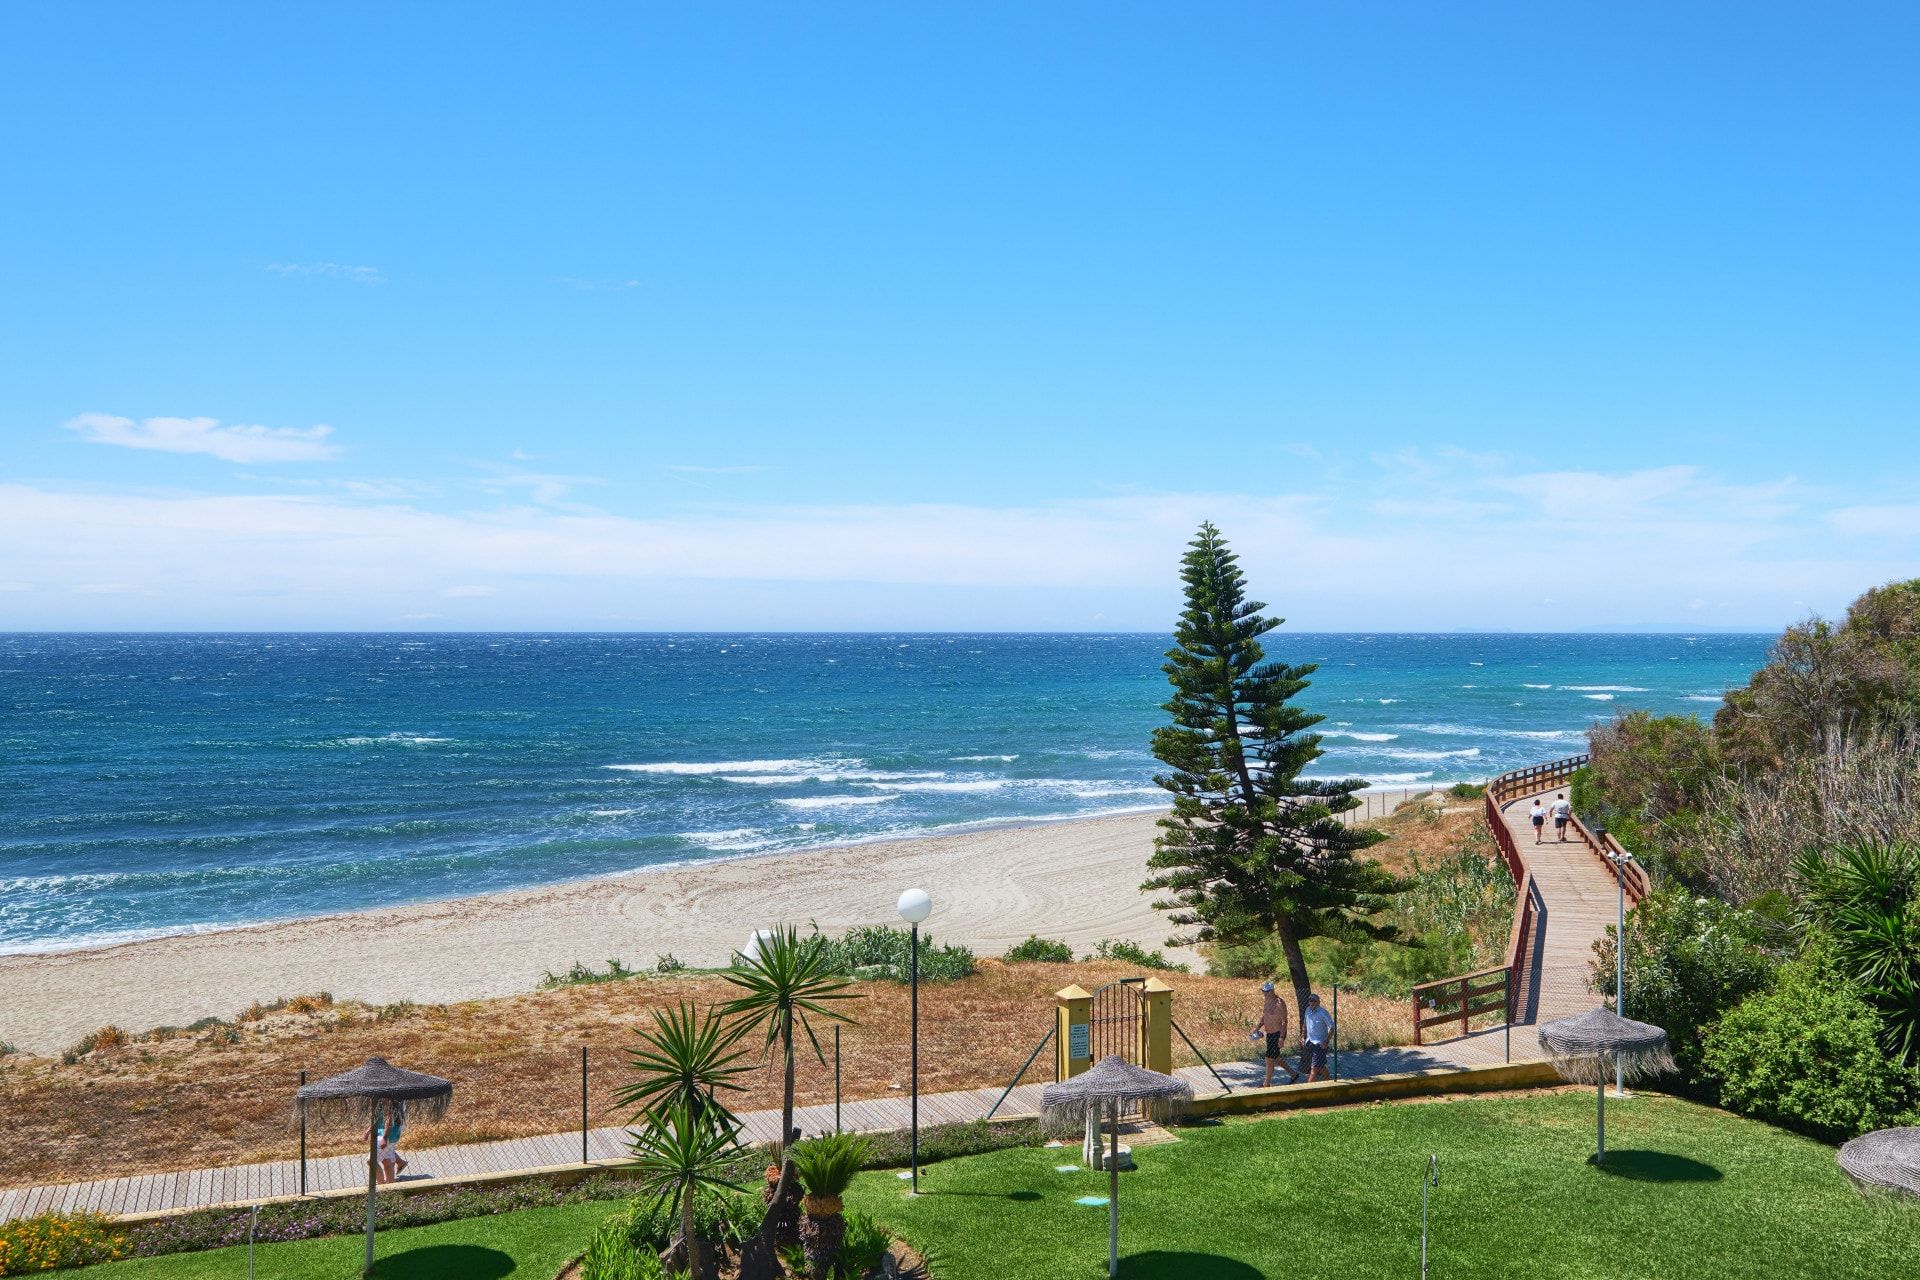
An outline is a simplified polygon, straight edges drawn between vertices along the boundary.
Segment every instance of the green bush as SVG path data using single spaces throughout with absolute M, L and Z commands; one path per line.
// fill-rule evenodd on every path
M 919 1141 L 919 1159 L 922 1164 L 1011 1148 L 1041 1145 L 1046 1140 L 1037 1120 L 1027 1119 L 1007 1122 L 974 1121 L 922 1128 Z M 870 1136 L 871 1147 L 864 1162 L 864 1167 L 874 1169 L 906 1167 L 910 1158 L 910 1135 L 904 1130 Z
M 1705 1030 L 1742 1000 L 1770 985 L 1777 969 L 1783 936 L 1778 928 L 1757 912 L 1669 887 L 1650 895 L 1628 916 L 1626 1013 L 1629 1017 L 1665 1028 L 1682 1075 L 1691 1083 L 1699 1083 Z M 1594 988 L 1605 996 L 1614 995 L 1616 964 L 1612 929 L 1595 944 Z
M 83 1211 L 70 1213 L 47 1213 L 0 1222 L 0 1276 L 17 1276 L 107 1262 L 127 1256 L 127 1243 L 112 1221 L 97 1212 Z
M 836 1261 L 836 1269 L 840 1275 L 852 1280 L 879 1272 L 883 1257 L 891 1242 L 891 1236 L 870 1215 L 856 1211 L 849 1211 L 844 1214 L 845 1232 Z
M 852 927 L 840 939 L 820 938 L 835 971 L 867 980 L 909 981 L 911 965 L 911 931 L 886 925 Z M 953 981 L 974 974 L 977 963 L 971 950 L 961 945 L 935 945 L 930 934 L 922 933 L 919 950 L 919 977 L 926 982 Z
M 1485 793 L 1485 788 L 1484 784 L 1468 782 L 1462 782 L 1451 785 L 1446 792 L 1448 796 L 1455 799 L 1468 800 L 1481 798 Z
M 1879 1021 L 1873 1009 L 1837 968 L 1827 940 L 1814 935 L 1802 956 L 1783 966 L 1772 988 L 1750 996 L 1707 1030 L 1702 1058 L 1705 1071 L 1717 1085 L 1723 1104 L 1740 1113 L 1832 1141 L 1845 1139 L 1873 1129 L 1913 1123 L 1920 1100 L 1920 1076 L 1887 1056 L 1879 1045 Z
M 1068 943 L 1041 938 L 1035 935 L 1014 946 L 1005 954 L 1004 959 L 1010 963 L 1042 962 L 1049 963 L 1070 963 L 1074 957 Z
M 636 972 L 617 958 L 609 958 L 607 970 L 597 970 L 583 962 L 576 960 L 567 972 L 558 974 L 548 971 L 544 973 L 539 985 L 542 990 L 581 985 L 590 985 L 622 980 L 633 977 Z
M 1153 970 L 1187 972 L 1189 966 L 1169 961 L 1160 950 L 1150 950 L 1130 941 L 1118 939 L 1103 939 L 1096 944 L 1093 952 L 1084 959 L 1088 961 L 1120 961 L 1142 968 Z

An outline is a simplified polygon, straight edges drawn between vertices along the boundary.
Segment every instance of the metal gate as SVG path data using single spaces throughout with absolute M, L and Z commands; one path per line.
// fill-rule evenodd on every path
M 1144 1065 L 1143 997 L 1144 977 L 1124 978 L 1100 987 L 1092 994 L 1089 1021 L 1089 1046 L 1091 1060 L 1097 1062 L 1110 1055 L 1116 1055 L 1133 1064 Z

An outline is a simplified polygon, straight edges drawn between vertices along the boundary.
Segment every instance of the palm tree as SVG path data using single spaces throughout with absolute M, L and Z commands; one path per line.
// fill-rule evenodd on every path
M 791 1156 L 800 1183 L 807 1194 L 802 1203 L 805 1216 L 801 1233 L 810 1280 L 828 1280 L 846 1232 L 842 1197 L 865 1161 L 873 1146 L 867 1139 L 845 1132 L 795 1144 Z
M 1802 923 L 1826 933 L 1831 939 L 1841 968 L 1858 986 L 1880 1015 L 1882 1047 L 1907 1066 L 1920 1060 L 1920 849 L 1910 844 L 1862 840 L 1823 851 L 1809 850 L 1796 862 L 1795 873 L 1802 900 Z
M 744 1030 L 763 1032 L 765 1052 L 780 1051 L 784 1070 L 780 1138 L 780 1170 L 772 1202 L 750 1259 L 754 1270 L 770 1269 L 774 1244 L 785 1234 L 790 1240 L 794 1214 L 794 1173 L 788 1150 L 792 1140 L 796 1057 L 795 1030 L 803 1031 L 817 1059 L 825 1061 L 811 1020 L 851 1021 L 835 1007 L 836 1003 L 858 997 L 845 976 L 837 972 L 825 939 L 816 933 L 803 938 L 794 926 L 782 925 L 761 936 L 752 956 L 741 955 L 725 978 L 742 992 L 723 1008 L 727 1014 L 738 1017 Z M 748 1271 L 749 1256 L 742 1256 L 742 1280 L 756 1280 Z
M 734 1131 L 703 1118 L 682 1100 L 666 1110 L 645 1113 L 645 1126 L 634 1135 L 632 1150 L 641 1188 L 655 1197 L 656 1203 L 677 1203 L 681 1221 L 680 1233 L 688 1275 L 697 1278 L 703 1276 L 701 1244 L 695 1231 L 694 1204 L 700 1190 L 739 1189 L 739 1185 L 725 1178 L 725 1169 L 736 1147 Z
M 671 1008 L 652 1011 L 652 1028 L 638 1031 L 638 1044 L 630 1050 L 629 1066 L 636 1078 L 616 1094 L 617 1103 L 636 1108 L 635 1123 L 684 1104 L 695 1117 L 737 1135 L 742 1122 L 716 1095 L 719 1090 L 745 1091 L 736 1079 L 750 1069 L 744 1062 L 748 1051 L 735 1047 L 749 1029 L 744 1023 L 729 1021 L 711 1007 L 702 1015 L 691 1001 L 683 1001 Z

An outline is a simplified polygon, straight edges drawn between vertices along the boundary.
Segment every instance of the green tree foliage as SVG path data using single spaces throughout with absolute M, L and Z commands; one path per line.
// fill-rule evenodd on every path
M 1920 1062 L 1920 850 L 1909 844 L 1862 841 L 1827 850 L 1806 852 L 1795 867 L 1803 921 L 1830 938 L 1834 963 L 1863 994 L 1878 1016 L 1882 1047 L 1909 1068 Z
M 700 1193 L 740 1189 L 727 1176 L 737 1139 L 734 1130 L 711 1122 L 711 1113 L 700 1113 L 682 1103 L 667 1110 L 649 1113 L 645 1126 L 635 1133 L 632 1145 L 634 1165 L 642 1189 L 660 1203 L 677 1205 L 680 1218 L 679 1248 L 683 1253 L 685 1269 L 696 1277 L 707 1274 L 703 1262 L 703 1244 L 697 1229 L 695 1207 Z
M 1641 902 L 1627 918 L 1627 1016 L 1665 1028 L 1683 1078 L 1699 1084 L 1706 1029 L 1744 998 L 1769 986 L 1778 967 L 1785 938 L 1779 927 L 1752 910 L 1705 897 L 1697 897 L 1678 887 L 1664 887 Z M 1612 929 L 1595 944 L 1594 988 L 1605 996 L 1614 995 L 1616 964 Z
M 636 1121 L 659 1115 L 682 1105 L 699 1118 L 735 1133 L 741 1122 L 718 1097 L 719 1091 L 742 1091 L 737 1079 L 749 1069 L 746 1051 L 737 1046 L 748 1029 L 744 1023 L 729 1021 L 713 1008 L 701 1013 L 691 1001 L 683 1001 L 672 1007 L 651 1011 L 651 1026 L 638 1032 L 638 1042 L 630 1051 L 629 1068 L 634 1078 L 615 1095 L 618 1104 L 637 1109 Z
M 1829 1140 L 1842 1140 L 1876 1128 L 1913 1123 L 1920 1094 L 1920 1077 L 1881 1050 L 1879 1020 L 1872 1006 L 1837 967 L 1831 946 L 1816 934 L 1801 957 L 1783 966 L 1773 987 L 1751 996 L 1707 1029 L 1701 1064 L 1727 1108 Z
M 1309 780 L 1300 775 L 1322 753 L 1312 727 L 1321 719 L 1290 702 L 1307 686 L 1314 666 L 1267 662 L 1260 638 L 1281 623 L 1261 615 L 1264 604 L 1246 599 L 1244 574 L 1217 529 L 1207 522 L 1190 545 L 1181 565 L 1185 603 L 1164 668 L 1174 692 L 1164 707 L 1173 721 L 1153 733 L 1153 753 L 1169 769 L 1155 781 L 1173 795 L 1173 812 L 1162 820 L 1145 888 L 1164 895 L 1155 903 L 1188 931 L 1169 942 L 1243 944 L 1273 936 L 1281 946 L 1297 1001 L 1304 1004 L 1310 978 L 1301 942 L 1309 937 L 1391 937 L 1391 927 L 1373 921 L 1403 882 L 1379 866 L 1353 855 L 1383 838 L 1374 830 L 1344 824 L 1338 816 L 1358 806 L 1359 780 Z
M 1040 938 L 1036 935 L 1030 935 L 1027 939 L 1016 945 L 1005 954 L 1004 959 L 1009 963 L 1069 963 L 1073 958 L 1072 948 L 1065 942 Z

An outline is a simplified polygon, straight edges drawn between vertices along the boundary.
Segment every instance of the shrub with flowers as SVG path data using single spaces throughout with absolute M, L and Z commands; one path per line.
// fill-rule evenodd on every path
M 105 1216 L 95 1213 L 52 1213 L 0 1222 L 0 1276 L 19 1276 L 116 1260 L 127 1256 L 126 1240 Z

